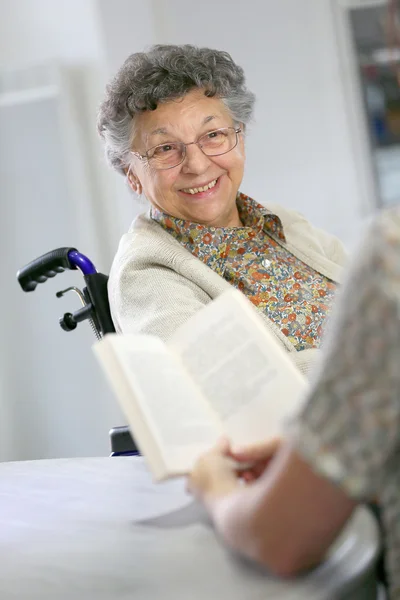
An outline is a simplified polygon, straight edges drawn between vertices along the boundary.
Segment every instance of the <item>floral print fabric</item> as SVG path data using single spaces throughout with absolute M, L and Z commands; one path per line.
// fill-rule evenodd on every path
M 237 204 L 243 227 L 211 227 L 175 218 L 152 207 L 152 217 L 187 249 L 231 284 L 243 292 L 258 310 L 262 311 L 280 330 L 298 351 L 306 349 L 319 347 L 325 319 L 330 310 L 336 287 L 335 283 L 305 264 L 286 249 L 284 231 L 280 219 L 266 208 L 241 192 L 237 198 Z

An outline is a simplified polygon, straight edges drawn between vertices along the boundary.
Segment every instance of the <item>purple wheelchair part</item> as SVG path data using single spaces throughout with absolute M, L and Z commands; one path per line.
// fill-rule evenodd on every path
M 90 259 L 76 250 L 73 250 L 68 253 L 68 258 L 72 266 L 76 267 L 82 272 L 84 276 L 93 274 L 98 272 Z

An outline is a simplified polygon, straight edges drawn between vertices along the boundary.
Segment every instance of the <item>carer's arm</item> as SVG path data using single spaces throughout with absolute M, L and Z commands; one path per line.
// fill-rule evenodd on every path
M 230 463 L 222 456 L 212 458 L 210 467 L 210 456 L 205 457 L 208 476 L 202 490 L 196 490 L 196 482 L 191 489 L 200 496 L 212 517 L 217 531 L 228 545 L 250 558 L 266 566 L 277 575 L 289 577 L 320 562 L 357 504 L 340 489 L 323 476 L 317 475 L 289 443 L 284 442 L 271 465 L 260 479 L 250 485 L 244 486 L 240 484 L 233 469 L 229 474 Z M 214 476 L 210 478 L 210 469 L 214 469 Z M 197 468 L 201 468 L 201 461 Z

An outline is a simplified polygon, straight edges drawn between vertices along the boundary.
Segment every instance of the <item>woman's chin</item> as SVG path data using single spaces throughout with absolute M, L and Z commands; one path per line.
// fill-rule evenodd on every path
M 230 225 L 230 212 L 225 202 L 220 204 L 216 202 L 214 205 L 205 207 L 204 205 L 202 210 L 194 211 L 190 211 L 190 216 L 187 217 L 188 220 L 207 226 L 214 227 L 226 227 Z

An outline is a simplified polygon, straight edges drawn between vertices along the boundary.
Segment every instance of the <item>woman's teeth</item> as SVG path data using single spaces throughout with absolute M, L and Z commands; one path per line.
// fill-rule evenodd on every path
M 193 194 L 206 191 L 207 190 L 212 188 L 216 185 L 217 181 L 217 180 L 218 179 L 214 180 L 205 186 L 196 188 L 187 188 L 182 190 L 183 192 Z

